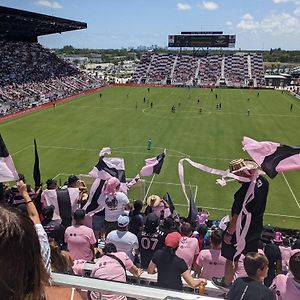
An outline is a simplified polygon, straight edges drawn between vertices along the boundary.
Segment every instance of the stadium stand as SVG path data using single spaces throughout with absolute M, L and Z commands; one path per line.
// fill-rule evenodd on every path
M 201 87 L 210 86 L 248 87 L 251 86 L 256 87 L 260 87 L 265 85 L 263 70 L 263 59 L 262 54 L 250 53 L 240 53 L 225 55 L 226 54 L 209 55 L 198 57 L 188 54 L 144 53 L 131 80 L 135 83 L 161 84 L 184 85 L 192 85 Z
M 102 81 L 81 71 L 74 66 L 57 57 L 54 53 L 37 43 L 37 36 L 50 33 L 68 31 L 87 27 L 85 23 L 62 19 L 8 8 L 0 7 L 0 20 L 1 24 L 0 35 L 0 45 L 1 49 L 0 56 L 0 106 L 1 104 L 0 116 L 2 116 L 45 103 L 73 95 L 95 88 L 105 85 Z

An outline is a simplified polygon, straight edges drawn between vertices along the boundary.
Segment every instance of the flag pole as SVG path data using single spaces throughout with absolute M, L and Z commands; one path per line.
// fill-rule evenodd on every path
M 156 174 L 154 173 L 152 177 L 151 181 L 144 197 L 143 203 L 144 202 L 145 203 L 147 196 L 149 192 L 154 179 Z

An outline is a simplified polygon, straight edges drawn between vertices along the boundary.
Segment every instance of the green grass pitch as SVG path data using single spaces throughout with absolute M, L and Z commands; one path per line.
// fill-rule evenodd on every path
M 149 194 L 155 193 L 161 196 L 168 191 L 181 214 L 186 215 L 186 201 L 179 185 L 177 166 L 180 158 L 188 157 L 197 162 L 219 169 L 226 169 L 230 160 L 248 156 L 242 150 L 241 141 L 244 135 L 259 140 L 269 140 L 291 145 L 300 145 L 300 102 L 291 96 L 277 91 L 260 90 L 257 98 L 258 90 L 216 89 L 212 92 L 208 89 L 162 88 L 151 87 L 149 93 L 146 87 L 110 87 L 101 91 L 103 97 L 99 98 L 99 92 L 74 99 L 67 102 L 0 123 L 0 131 L 13 158 L 18 172 L 26 174 L 27 181 L 32 183 L 32 172 L 34 159 L 33 146 L 33 138 L 37 139 L 40 158 L 40 165 L 43 181 L 59 174 L 87 174 L 98 160 L 99 150 L 106 145 L 112 148 L 112 156 L 125 158 L 126 177 L 134 177 L 143 165 L 145 158 L 156 156 L 166 147 L 167 155 L 161 174 L 156 176 L 150 188 Z M 299 183 L 300 170 L 279 175 L 270 181 L 270 189 L 264 223 L 282 227 L 300 229 L 300 187 Z M 212 217 L 221 217 L 228 213 L 232 203 L 233 195 L 240 185 L 234 181 L 223 188 L 215 184 L 216 176 L 196 170 L 186 164 L 185 171 L 185 180 L 197 193 L 197 206 L 208 207 Z M 147 150 L 147 141 L 150 136 L 153 142 L 151 151 Z M 222 109 L 215 109 L 218 102 L 222 103 Z M 176 105 L 176 113 L 171 112 L 172 105 Z M 249 108 L 250 116 L 246 115 Z M 293 110 L 289 111 L 292 103 Z M 149 108 L 152 101 L 153 107 Z

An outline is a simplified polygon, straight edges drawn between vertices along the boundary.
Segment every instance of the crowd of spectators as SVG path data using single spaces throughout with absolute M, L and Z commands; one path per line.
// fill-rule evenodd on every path
M 22 252 L 17 255 L 23 263 L 18 268 L 21 277 L 22 284 L 9 273 L 0 271 L 0 285 L 5 299 L 10 299 L 10 295 L 18 289 L 15 299 L 42 299 L 46 293 L 46 299 L 53 299 L 59 293 L 66 295 L 73 293 L 75 299 L 98 299 L 102 297 L 112 299 L 126 299 L 126 297 L 113 295 L 100 295 L 96 292 L 88 293 L 67 288 L 50 287 L 48 279 L 51 275 L 50 264 L 53 272 L 72 273 L 83 276 L 85 262 L 95 262 L 91 275 L 95 278 L 125 282 L 127 279 L 126 270 L 138 278 L 144 271 L 153 274 L 158 273 L 157 282 L 158 287 L 180 290 L 184 289 L 181 276 L 191 288 L 205 287 L 207 280 L 224 276 L 225 259 L 222 255 L 222 241 L 228 230 L 228 217 L 221 220 L 210 220 L 208 211 L 198 208 L 198 214 L 194 221 L 180 216 L 172 210 L 168 202 L 155 195 L 150 196 L 145 203 L 137 199 L 133 204 L 134 210 L 127 196 L 119 191 L 120 183 L 115 177 L 105 182 L 98 204 L 103 208 L 102 217 L 94 216 L 94 222 L 89 222 L 90 216 L 84 211 L 86 190 L 75 175 L 71 175 L 62 189 L 58 189 L 56 181 L 52 179 L 47 180 L 47 189 L 43 191 L 40 187 L 35 191 L 21 180 L 15 187 L 5 190 L 1 206 L 0 247 L 0 260 L 4 270 L 11 270 L 16 261 L 6 258 L 13 256 L 8 246 L 10 239 L 16 242 L 15 249 Z M 239 299 L 245 292 L 248 299 L 270 299 L 293 300 L 299 299 L 300 272 L 300 233 L 293 231 L 281 231 L 266 225 L 261 235 L 259 253 L 250 252 L 240 257 L 236 270 L 233 283 L 229 288 L 228 299 Z M 65 218 L 67 206 L 72 213 L 70 220 Z M 56 207 L 48 205 L 53 199 L 57 201 Z M 60 214 L 55 214 L 58 208 Z M 19 237 L 22 231 L 23 239 Z
M 221 54 L 199 56 L 194 56 L 189 54 L 145 53 L 137 66 L 132 78 L 133 82 L 137 83 L 187 85 L 202 86 L 218 86 L 222 81 L 226 86 L 237 87 L 247 87 L 251 85 L 258 87 L 265 85 L 264 76 L 263 59 L 262 54 L 251 53 Z
M 104 84 L 102 81 L 81 71 L 74 66 L 57 57 L 56 54 L 44 48 L 38 43 L 0 41 L 1 52 L 0 53 L 0 102 L 1 106 L 0 111 L 1 116 L 9 114 L 35 106 L 82 92 L 93 88 L 100 87 Z

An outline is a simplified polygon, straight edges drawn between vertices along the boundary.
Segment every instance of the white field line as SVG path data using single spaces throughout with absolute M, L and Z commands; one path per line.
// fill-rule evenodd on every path
M 147 198 L 149 192 L 153 182 L 156 174 L 153 174 L 152 178 L 147 190 L 143 200 L 143 202 L 145 202 Z
M 33 145 L 29 145 L 17 151 L 10 155 L 13 156 L 17 154 L 22 152 L 31 147 L 33 147 Z
M 290 185 L 285 176 L 283 172 L 281 173 L 291 193 L 299 209 L 300 209 L 300 205 Z
M 175 118 L 178 119 L 189 119 L 200 118 L 200 116 L 207 116 L 212 114 L 221 115 L 231 115 L 236 116 L 247 115 L 247 112 L 243 113 L 226 112 L 220 111 L 217 112 L 208 110 L 206 111 L 204 110 L 201 115 L 200 115 L 197 107 L 195 105 L 195 110 L 181 110 L 177 112 L 184 113 L 195 114 L 198 116 L 180 116 Z M 300 118 L 300 115 L 282 114 L 271 114 L 255 113 L 251 113 L 251 116 L 260 117 L 271 117 L 296 118 Z M 143 108 L 142 113 L 148 116 L 150 116 L 154 118 L 162 118 L 160 117 L 162 116 L 149 113 L 152 110 L 149 108 Z M 171 111 L 169 117 L 174 117 L 174 114 L 171 114 Z M 165 119 L 168 116 L 164 116 Z M 177 113 L 176 111 L 175 116 Z M 165 110 L 162 111 L 165 112 Z
M 208 160 L 222 160 L 229 161 L 233 159 L 234 158 L 224 158 L 212 157 L 208 157 L 189 155 L 175 150 L 169 149 L 167 149 L 167 156 L 171 157 L 175 157 L 182 158 L 183 156 L 196 158 Z M 39 145 L 40 148 L 45 148 L 62 149 L 66 150 L 83 151 L 95 152 L 98 151 L 99 153 L 99 147 L 98 149 L 84 148 L 66 147 L 62 146 Z M 149 155 L 149 153 L 147 152 L 138 152 L 126 151 L 122 151 L 116 150 L 118 151 L 112 151 L 114 152 L 127 154 L 138 155 Z M 168 154 L 168 151 L 172 151 L 177 152 L 183 154 L 181 155 Z M 153 148 L 163 149 L 165 149 L 161 147 L 155 147 Z M 142 146 L 136 146 L 138 147 L 142 147 Z M 143 146 L 143 148 L 145 148 L 145 146 Z M 127 148 L 129 147 L 125 147 L 123 148 Z M 117 147 L 120 148 L 122 147 Z
M 266 215 L 271 216 L 282 217 L 291 218 L 300 219 L 300 216 L 294 216 L 278 214 L 268 213 L 263 214 Z M 201 207 L 213 210 L 224 211 L 231 211 L 231 209 L 223 208 L 219 208 L 211 207 L 201 206 Z M 175 206 L 179 206 L 186 207 L 189 205 L 185 204 L 174 203 Z

